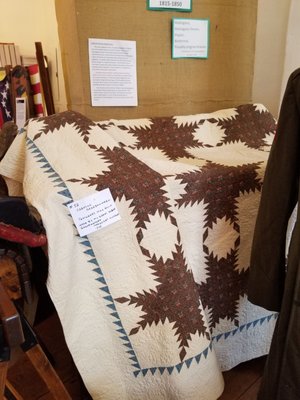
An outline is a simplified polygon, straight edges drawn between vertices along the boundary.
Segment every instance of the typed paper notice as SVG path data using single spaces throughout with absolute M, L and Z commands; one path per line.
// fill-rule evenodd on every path
M 92 106 L 138 106 L 137 91 L 136 54 L 136 41 L 120 40 L 98 39 L 89 38 L 89 59 L 90 73 L 91 95 Z

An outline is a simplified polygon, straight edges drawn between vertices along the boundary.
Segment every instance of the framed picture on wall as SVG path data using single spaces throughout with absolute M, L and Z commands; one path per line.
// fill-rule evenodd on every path
M 192 0 L 147 0 L 147 9 L 150 10 L 155 10 L 162 11 L 162 10 L 169 11 L 167 10 L 174 11 L 191 12 L 192 10 Z

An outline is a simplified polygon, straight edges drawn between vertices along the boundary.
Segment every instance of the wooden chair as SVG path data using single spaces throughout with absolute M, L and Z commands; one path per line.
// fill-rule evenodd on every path
M 54 399 L 61 400 L 70 400 L 71 398 L 38 341 L 33 329 L 24 314 L 25 305 L 30 306 L 33 302 L 32 290 L 30 278 L 31 268 L 30 254 L 27 246 L 41 246 L 46 244 L 46 237 L 38 221 L 32 216 L 26 203 L 22 198 L 8 198 L 0 198 L 0 325 L 0 397 L 6 399 L 22 399 L 21 395 L 16 391 L 7 379 L 7 370 L 9 363 L 11 351 L 17 347 L 21 348 L 39 375 L 47 386 Z

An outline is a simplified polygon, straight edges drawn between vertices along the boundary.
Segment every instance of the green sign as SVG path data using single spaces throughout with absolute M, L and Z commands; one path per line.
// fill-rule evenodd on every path
M 147 8 L 150 10 L 157 10 L 176 11 L 191 12 L 192 8 L 192 0 L 147 0 L 148 3 Z

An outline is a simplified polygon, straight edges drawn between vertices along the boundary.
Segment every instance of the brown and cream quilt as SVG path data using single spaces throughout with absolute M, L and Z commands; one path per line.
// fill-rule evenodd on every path
M 60 317 L 67 343 L 88 390 L 94 399 L 115 400 L 158 400 L 162 399 L 199 400 L 216 400 L 223 391 L 222 372 L 242 362 L 267 353 L 277 315 L 249 303 L 247 299 L 247 280 L 252 236 L 266 164 L 275 129 L 275 120 L 265 107 L 259 104 L 246 104 L 236 108 L 198 115 L 93 122 L 80 114 L 69 111 L 51 116 L 29 120 L 26 129 L 19 134 L 0 165 L 0 173 L 6 177 L 13 195 L 20 184 L 27 200 L 40 212 L 47 233 L 49 254 L 48 289 Z M 113 224 L 83 237 L 79 236 L 67 207 L 69 203 L 106 188 L 110 189 L 121 219 Z

